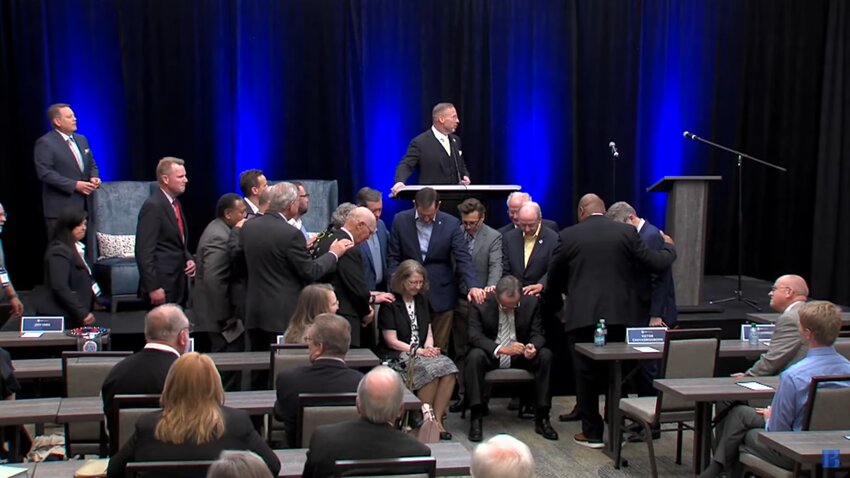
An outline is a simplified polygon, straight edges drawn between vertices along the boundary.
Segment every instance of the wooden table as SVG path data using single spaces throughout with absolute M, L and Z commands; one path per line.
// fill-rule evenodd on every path
M 758 399 L 771 399 L 779 382 L 779 376 L 768 377 L 724 377 L 680 379 L 658 379 L 654 381 L 655 388 L 663 392 L 685 400 L 695 402 L 695 411 L 693 459 L 695 473 L 699 475 L 710 462 L 711 446 L 712 403 L 720 401 L 742 401 Z M 737 384 L 741 382 L 756 382 L 773 387 L 768 390 L 751 390 Z
M 779 313 L 747 313 L 746 316 L 748 321 L 763 324 L 767 324 L 774 323 L 780 315 Z M 846 327 L 850 326 L 850 312 L 842 312 L 841 315 L 842 323 L 842 327 Z
M 20 332 L 14 331 L 5 331 L 0 333 L 0 347 L 6 348 L 25 347 L 45 347 L 70 348 L 77 349 L 77 338 L 65 335 L 64 333 L 44 333 L 41 337 L 25 338 L 21 337 Z M 108 345 L 109 335 L 102 336 L 104 346 Z
M 220 371 L 234 371 L 269 370 L 270 358 L 270 352 L 227 352 L 209 354 Z M 15 370 L 15 376 L 19 379 L 62 378 L 61 359 L 57 358 L 48 358 L 46 359 L 33 359 L 13 360 L 13 366 Z M 352 368 L 370 368 L 380 364 L 380 360 L 370 349 L 350 349 L 345 358 L 346 364 Z M 118 362 L 124 358 L 109 357 L 102 360 Z M 281 353 L 294 353 L 287 351 Z
M 61 399 L 57 398 L 39 398 L 41 399 L 18 400 L 4 400 L 0 401 L 0 426 L 50 423 L 54 421 L 59 408 Z M 20 461 L 21 459 L 23 450 L 20 449 L 19 434 L 15 432 L 12 435 L 10 455 L 11 461 Z
M 432 452 L 432 456 L 436 457 L 437 475 L 442 476 L 468 476 L 470 472 L 471 452 L 458 442 L 440 442 L 428 444 Z M 307 448 L 274 450 L 282 465 L 279 477 L 294 478 L 301 477 L 306 459 Z
M 789 458 L 802 465 L 814 465 L 817 475 L 824 471 L 821 467 L 824 449 L 838 450 L 842 465 L 846 466 L 850 457 L 850 441 L 844 437 L 850 435 L 850 430 L 838 430 L 836 431 L 812 431 L 790 432 L 772 432 L 762 431 L 759 438 L 762 443 L 769 448 Z
M 604 449 L 613 458 L 615 427 L 620 421 L 619 400 L 622 396 L 622 362 L 628 360 L 660 360 L 663 355 L 663 344 L 651 344 L 629 345 L 625 343 L 610 343 L 602 347 L 597 347 L 592 343 L 580 343 L 575 345 L 577 352 L 596 361 L 606 362 L 609 364 L 607 404 L 607 414 L 606 418 L 609 438 Z M 767 345 L 761 343 L 757 346 L 750 345 L 748 341 L 732 340 L 722 340 L 720 346 L 719 357 L 755 357 L 767 351 Z M 641 352 L 636 349 L 637 346 L 650 346 L 657 350 L 656 352 Z

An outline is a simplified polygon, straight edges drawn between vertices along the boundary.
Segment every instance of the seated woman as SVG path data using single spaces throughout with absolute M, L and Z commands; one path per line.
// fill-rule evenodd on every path
M 266 442 L 257 434 L 247 412 L 223 406 L 224 392 L 219 374 L 212 360 L 208 356 L 192 352 L 183 355 L 172 365 L 165 382 L 161 400 L 162 410 L 144 415 L 136 423 L 134 434 L 110 460 L 107 472 L 109 478 L 124 477 L 126 463 L 145 461 L 175 461 L 216 460 L 223 450 L 249 450 L 260 456 L 274 476 L 278 475 L 281 463 Z
M 84 247 L 81 242 L 85 236 L 87 225 L 87 214 L 84 210 L 69 208 L 61 212 L 56 222 L 52 241 L 48 244 L 44 259 L 44 284 L 35 295 L 38 299 L 36 310 L 39 315 L 60 315 L 64 317 L 66 328 L 73 328 L 93 324 L 95 320 L 92 310 L 95 294 L 100 292 L 92 276 L 91 270 L 85 259 Z
M 302 289 L 284 336 L 284 344 L 306 344 L 304 337 L 307 330 L 317 315 L 324 313 L 336 313 L 340 307 L 333 288 L 330 284 L 312 284 Z
M 391 360 L 392 365 L 406 378 L 407 369 L 410 365 L 410 350 L 417 346 L 415 354 L 412 389 L 422 401 L 432 406 L 440 431 L 440 438 L 446 440 L 451 439 L 451 434 L 445 430 L 442 420 L 454 389 L 458 370 L 454 363 L 437 348 L 433 346 L 433 337 L 430 324 L 430 316 L 427 295 L 427 274 L 425 268 L 419 263 L 413 260 L 405 260 L 400 264 L 391 281 L 390 288 L 396 298 L 395 302 L 380 306 L 378 321 L 382 342 L 378 350 L 378 356 Z

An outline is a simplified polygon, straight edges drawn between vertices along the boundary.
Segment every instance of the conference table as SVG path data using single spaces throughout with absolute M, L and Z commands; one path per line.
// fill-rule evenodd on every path
M 240 371 L 269 370 L 270 364 L 270 352 L 255 351 L 253 352 L 225 352 L 208 354 L 213 360 L 220 371 Z M 62 378 L 62 367 L 60 358 L 45 358 L 43 359 L 31 359 L 13 360 L 14 375 L 19 379 Z M 369 349 L 350 349 L 346 355 L 345 360 L 347 365 L 352 368 L 371 368 L 380 364 L 380 359 Z M 119 362 L 123 357 L 87 357 L 82 360 L 97 360 Z M 278 354 L 305 354 L 304 350 L 279 350 Z M 79 360 L 77 357 L 71 360 Z
M 45 333 L 39 337 L 21 337 L 20 331 L 4 331 L 0 333 L 0 347 L 5 348 L 28 347 L 41 347 L 72 348 L 76 351 L 78 340 L 76 337 L 69 336 L 62 333 Z M 102 342 L 105 347 L 109 344 L 109 334 L 102 335 Z
M 598 347 L 591 343 L 580 343 L 575 346 L 577 352 L 595 361 L 604 362 L 609 364 L 607 404 L 607 426 L 609 438 L 605 446 L 605 451 L 613 458 L 614 446 L 615 424 L 619 424 L 620 417 L 619 406 L 619 400 L 622 396 L 622 366 L 624 361 L 645 360 L 660 360 L 663 356 L 663 344 L 632 344 L 622 343 L 609 343 L 602 347 Z M 731 357 L 757 357 L 768 349 L 766 343 L 760 343 L 756 346 L 750 345 L 748 341 L 734 340 L 722 340 L 720 345 L 719 356 L 724 358 Z M 635 347 L 651 347 L 654 351 L 642 351 Z
M 801 465 L 807 465 L 815 467 L 815 476 L 820 476 L 826 470 L 822 468 L 824 454 L 824 450 L 833 450 L 837 451 L 841 464 L 845 467 L 850 459 L 850 439 L 846 438 L 850 435 L 850 430 L 835 430 L 831 431 L 774 432 L 761 431 L 759 441 L 772 450 L 789 458 Z
M 710 463 L 711 447 L 712 442 L 711 437 L 712 409 L 713 403 L 723 401 L 743 401 L 761 399 L 772 399 L 779 382 L 779 376 L 768 376 L 764 377 L 725 377 L 703 378 L 659 379 L 654 380 L 654 385 L 656 389 L 672 396 L 695 403 L 693 461 L 694 473 L 699 474 Z M 755 382 L 767 387 L 759 389 L 750 389 L 740 384 L 748 382 Z

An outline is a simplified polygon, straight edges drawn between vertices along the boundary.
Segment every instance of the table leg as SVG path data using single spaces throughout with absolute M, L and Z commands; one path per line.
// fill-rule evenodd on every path
M 606 406 L 607 412 L 605 418 L 607 422 L 608 435 L 608 439 L 605 450 L 613 457 L 615 446 L 615 441 L 618 437 L 620 423 L 619 403 L 622 393 L 622 362 L 618 360 L 610 361 L 609 380 L 608 392 L 606 398 Z
M 698 475 L 710 464 L 711 456 L 711 418 L 712 402 L 696 402 L 695 407 L 694 439 L 693 452 L 694 473 Z

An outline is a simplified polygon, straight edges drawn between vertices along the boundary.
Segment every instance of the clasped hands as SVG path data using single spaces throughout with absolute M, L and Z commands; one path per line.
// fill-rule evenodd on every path
M 519 356 L 521 355 L 529 360 L 533 359 L 537 354 L 537 350 L 533 343 L 523 344 L 519 342 L 513 342 L 510 344 L 501 346 L 496 353 L 499 355 Z
M 441 349 L 437 347 L 429 347 L 424 347 L 416 349 L 416 355 L 422 356 L 426 358 L 433 358 L 439 356 L 441 353 Z

